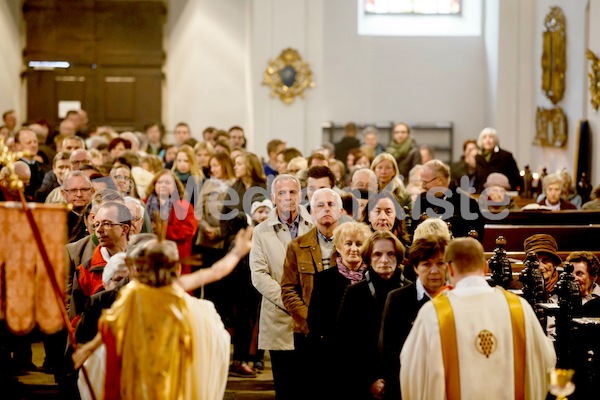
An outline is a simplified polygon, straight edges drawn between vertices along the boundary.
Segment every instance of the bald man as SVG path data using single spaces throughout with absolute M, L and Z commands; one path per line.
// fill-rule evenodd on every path
M 487 264 L 482 245 L 473 238 L 457 238 L 450 242 L 445 252 L 445 261 L 448 265 L 453 289 L 441 293 L 421 308 L 401 353 L 401 387 L 403 399 L 503 398 L 545 399 L 547 394 L 546 371 L 557 363 L 553 344 L 544 333 L 532 309 L 524 299 L 497 287 L 490 287 L 484 277 Z
M 11 174 L 9 168 L 5 166 L 0 171 L 0 201 L 20 201 L 20 197 L 16 186 L 11 187 L 10 176 Z M 31 172 L 28 165 L 22 161 L 16 161 L 14 164 L 15 173 L 26 188 L 29 184 L 31 176 Z

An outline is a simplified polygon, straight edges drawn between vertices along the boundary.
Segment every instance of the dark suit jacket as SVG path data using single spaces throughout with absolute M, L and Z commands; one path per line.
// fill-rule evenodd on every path
M 41 187 L 44 177 L 49 168 L 46 166 L 37 162 L 37 161 L 31 164 L 23 159 L 20 160 L 27 163 L 29 167 L 31 172 L 31 176 L 29 185 L 25 187 L 24 192 L 26 196 L 30 199 L 34 199 L 35 194 L 37 190 Z
M 307 321 L 309 329 L 309 336 L 313 337 L 317 340 L 322 341 L 324 346 L 328 347 L 331 340 L 340 306 L 346 289 L 350 285 L 350 281 L 340 273 L 336 265 L 324 271 L 315 275 L 313 288 L 310 305 L 308 309 L 308 314 Z M 334 264 L 335 260 L 330 260 Z
M 401 350 L 411 329 L 418 312 L 422 306 L 430 299 L 426 295 L 421 301 L 417 301 L 416 283 L 391 291 L 388 295 L 383 314 L 379 342 L 379 346 L 384 374 L 385 384 L 385 399 L 401 399 L 399 378 L 400 368 L 399 358 Z
M 402 276 L 400 269 L 396 269 L 394 276 L 388 280 L 381 279 L 369 266 L 367 270 L 369 278 L 347 287 L 340 308 L 335 328 L 335 350 L 339 361 L 338 368 L 349 369 L 341 376 L 342 380 L 338 384 L 340 391 L 338 399 L 363 399 L 370 398 L 369 390 L 372 383 L 383 376 L 382 367 L 378 349 L 379 335 L 383 310 L 389 292 L 402 286 L 407 283 Z M 371 293 L 369 279 L 376 294 Z
M 485 222 L 481 213 L 478 202 L 466 194 L 457 192 L 457 188 L 451 184 L 449 188 L 452 194 L 450 197 L 446 197 L 444 200 L 453 206 L 453 214 L 446 218 L 444 216 L 444 221 L 451 223 L 451 231 L 454 237 L 467 237 L 471 229 L 478 233 L 478 241 L 483 242 L 484 230 Z M 431 208 L 435 214 L 442 216 L 450 211 L 449 209 L 429 202 L 425 193 L 421 193 L 417 198 L 413 207 L 413 217 L 416 217 L 411 225 L 411 235 L 420 222 L 420 214 L 425 213 L 428 208 Z M 472 219 L 463 218 L 463 213 L 466 217 L 467 213 L 476 214 Z M 467 199 L 467 207 L 462 211 L 462 204 Z

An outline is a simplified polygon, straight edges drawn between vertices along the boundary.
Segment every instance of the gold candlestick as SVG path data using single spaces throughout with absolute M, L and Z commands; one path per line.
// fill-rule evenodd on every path
M 555 395 L 557 400 L 567 400 L 567 396 L 573 393 L 575 389 L 575 385 L 572 381 L 574 370 L 570 369 L 551 368 L 547 371 L 548 383 L 548 388 L 550 393 Z

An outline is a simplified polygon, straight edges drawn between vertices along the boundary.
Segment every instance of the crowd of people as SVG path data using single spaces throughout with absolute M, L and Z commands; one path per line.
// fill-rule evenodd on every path
M 277 398 L 413 399 L 454 397 L 479 398 L 490 388 L 471 376 L 480 369 L 507 378 L 496 385 L 499 392 L 539 399 L 545 391 L 545 370 L 556 363 L 552 344 L 528 303 L 487 284 L 483 242 L 484 211 L 515 208 L 506 192 L 522 190 L 524 182 L 512 153 L 500 148 L 497 131 L 485 127 L 476 139 L 465 141 L 463 159 L 450 165 L 439 160 L 412 135 L 409 123 L 395 124 L 390 144 L 380 145 L 376 128 L 368 127 L 360 136 L 355 124 L 347 124 L 343 140 L 306 154 L 278 139 L 269 140 L 264 158 L 248 150 L 243 128 L 237 125 L 225 130 L 207 127 L 199 138 L 184 121 L 176 125 L 170 143 L 160 122 L 148 124 L 143 132 L 117 132 L 109 127 L 90 127 L 84 111 L 71 111 L 55 131 L 44 119 L 16 127 L 10 111 L 3 116 L 6 125 L 0 128 L 5 145 L 22 155 L 13 170 L 24 184 L 27 201 L 69 205 L 66 247 L 69 260 L 66 307 L 79 349 L 75 352 L 65 331 L 44 339 L 46 354 L 44 368 L 54 373 L 62 393 L 69 398 L 87 397 L 89 388 L 78 380 L 81 364 L 97 372 L 95 390 L 109 398 L 213 398 L 224 390 L 223 376 L 256 377 L 264 366 L 264 351 L 269 352 Z M 599 190 L 594 190 L 592 200 L 577 198 L 564 171 L 542 178 L 543 191 L 534 203 L 556 210 L 594 207 Z M 552 293 L 562 261 L 553 238 L 542 235 L 525 242 L 525 250 L 537 251 L 548 294 Z M 585 302 L 598 296 L 598 259 L 590 252 L 577 252 L 569 255 Z M 14 371 L 33 369 L 30 344 L 18 337 L 6 341 L 4 354 Z M 513 353 L 514 339 L 509 325 L 518 308 L 526 343 L 523 354 Z M 0 171 L 0 201 L 19 201 L 7 167 Z M 452 354 L 460 354 L 461 364 L 452 364 L 453 371 L 442 368 Z M 455 331 L 453 343 L 439 337 L 445 330 Z M 169 345 L 153 365 L 159 343 Z M 472 193 L 492 204 L 484 210 Z M 442 328 L 436 328 L 449 313 L 455 316 Z M 500 309 L 499 315 L 484 312 L 490 306 Z M 158 381 L 145 380 L 158 374 L 165 379 Z M 163 321 L 174 335 L 166 337 Z M 494 346 L 468 345 L 492 341 Z M 214 349 L 201 343 L 219 343 Z M 209 359 L 213 370 L 201 364 Z M 211 300 L 213 306 L 194 297 Z M 190 376 L 202 377 L 192 384 Z M 234 347 L 230 358 L 229 339 Z M 142 393 L 149 386 L 153 394 Z

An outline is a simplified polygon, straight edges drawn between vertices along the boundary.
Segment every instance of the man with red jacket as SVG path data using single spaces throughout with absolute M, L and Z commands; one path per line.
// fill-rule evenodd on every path
M 107 262 L 114 254 L 125 251 L 129 238 L 131 227 L 131 215 L 129 209 L 123 204 L 115 202 L 108 202 L 100 207 L 95 215 L 93 227 L 99 242 L 91 258 L 85 261 L 77 267 L 73 281 L 70 312 L 71 319 L 81 314 L 89 297 L 105 288 L 102 283 L 102 273 Z

